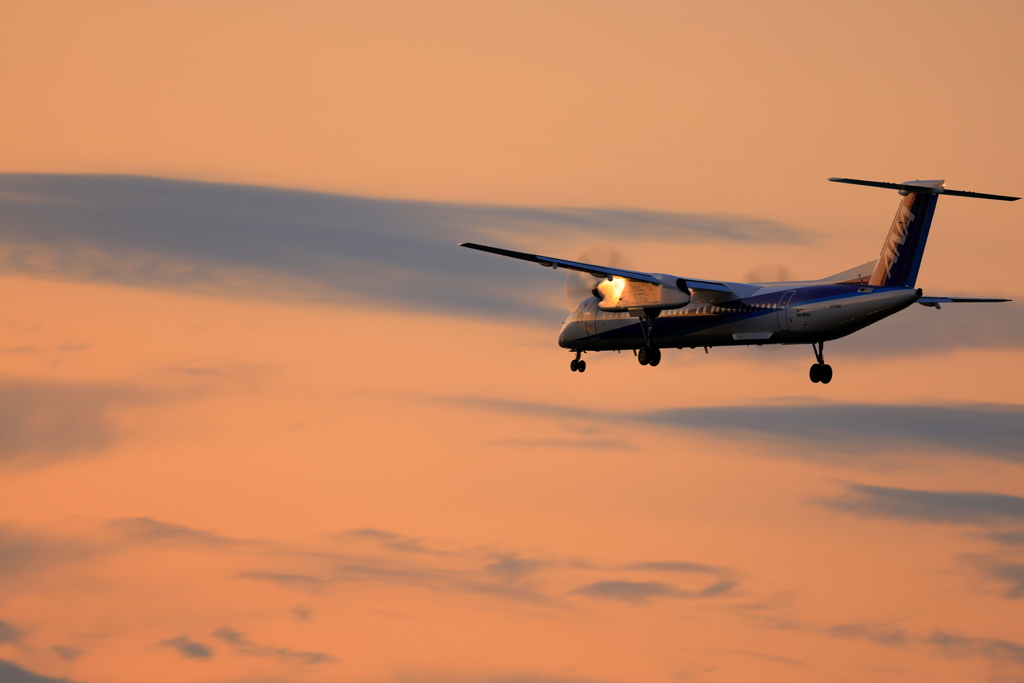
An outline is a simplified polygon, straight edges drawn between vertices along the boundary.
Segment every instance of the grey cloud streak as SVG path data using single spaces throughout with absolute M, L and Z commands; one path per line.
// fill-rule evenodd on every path
M 906 356 L 941 352 L 956 348 L 977 348 L 981 349 L 1018 348 L 1024 345 L 1024 304 L 1015 301 L 1007 303 L 948 304 L 937 310 L 917 305 L 872 325 L 850 336 L 828 343 L 833 359 L 848 356 Z M 925 295 L 993 297 L 1014 297 L 1004 292 L 951 292 L 926 289 Z
M 46 567 L 84 560 L 96 554 L 97 550 L 95 544 L 76 538 L 63 538 L 27 532 L 8 524 L 0 524 L 0 579 L 13 575 L 29 572 L 37 572 Z
M 952 524 L 990 525 L 1024 520 L 1024 497 L 995 493 L 963 491 L 935 491 L 895 488 L 857 484 L 848 484 L 846 493 L 839 496 L 817 499 L 814 503 L 839 511 L 865 517 L 869 517 Z
M 1009 546 L 1019 546 L 1024 545 L 1024 531 L 1006 531 L 1004 532 L 994 532 L 988 535 L 989 539 L 997 543 Z
M 911 639 L 904 629 L 863 623 L 833 625 L 822 630 L 825 634 L 836 638 L 859 639 L 867 640 L 881 645 L 892 646 L 900 646 L 910 643 Z
M 633 602 L 643 601 L 650 598 L 672 595 L 674 591 L 673 587 L 667 583 L 657 582 L 640 582 L 623 580 L 598 581 L 582 586 L 573 591 L 574 594 L 620 601 Z
M 440 673 L 427 671 L 421 672 L 404 672 L 388 680 L 398 683 L 612 683 L 606 679 L 599 680 L 595 679 L 569 678 L 531 673 L 500 673 L 491 675 L 475 676 L 449 672 Z
M 333 657 L 324 653 L 304 651 L 297 651 L 287 648 L 261 645 L 248 638 L 242 633 L 230 627 L 221 627 L 213 635 L 231 646 L 235 653 L 246 656 L 261 657 L 271 657 L 287 661 L 295 661 L 304 665 L 311 665 L 338 661 Z
M 182 657 L 192 659 L 210 659 L 213 655 L 213 651 L 207 646 L 199 642 L 191 640 L 184 635 L 159 641 L 158 645 L 171 648 L 177 651 Z
M 581 249 L 598 242 L 663 239 L 687 243 L 722 242 L 803 243 L 813 238 L 808 231 L 782 223 L 749 217 L 620 209 L 524 207 L 396 200 L 137 176 L 0 174 L 0 270 L 41 276 L 233 295 L 237 294 L 340 303 L 380 304 L 469 316 L 510 317 L 551 325 L 565 316 L 558 302 L 562 274 L 454 247 L 458 241 L 474 241 L 515 247 L 494 234 L 514 232 L 518 238 L 578 235 Z M 1024 344 L 1024 306 L 1019 304 L 979 305 L 950 305 L 937 311 L 916 306 L 833 345 L 838 353 L 877 356 L 919 354 L 963 347 L 980 348 L 1018 347 Z M 1001 292 L 927 292 L 931 294 L 997 295 Z M 30 347 L 10 347 L 11 352 L 30 351 Z M 551 255 L 573 258 L 575 253 Z
M 8 642 L 15 642 L 19 640 L 22 634 L 14 627 L 8 623 L 0 619 L 0 644 Z
M 219 392 L 247 389 L 262 381 L 270 373 L 267 369 L 254 366 L 228 365 L 221 368 L 208 368 L 196 373 L 194 368 L 166 368 L 161 381 L 144 385 L 131 382 L 74 382 L 27 379 L 0 375 L 0 467 L 37 467 L 61 460 L 100 454 L 116 443 L 123 433 L 117 419 L 122 412 L 160 404 L 192 400 Z
M 845 494 L 817 499 L 809 502 L 840 512 L 870 518 L 952 525 L 969 525 L 986 529 L 1018 525 L 1024 522 L 1024 497 L 988 492 L 946 490 L 942 491 L 908 489 L 857 484 L 847 484 Z M 1006 599 L 1013 600 L 1024 598 L 1024 565 L 991 556 L 965 554 L 960 557 L 980 572 L 985 579 L 1004 585 L 1003 594 Z M 1000 544 L 1011 545 L 1004 539 L 1017 540 L 1023 535 L 1020 531 L 989 531 L 980 536 Z
M 586 241 L 615 239 L 627 230 L 631 238 L 665 238 L 693 242 L 801 242 L 809 238 L 806 231 L 776 222 L 743 217 L 615 209 L 524 207 L 407 201 L 335 195 L 301 191 L 128 176 L 77 175 L 0 175 L 0 268 L 9 272 L 187 290 L 279 296 L 286 295 L 338 303 L 380 303 L 467 315 L 502 315 L 549 322 L 563 313 L 537 301 L 556 300 L 563 275 L 456 248 L 458 241 L 495 242 L 494 231 L 515 231 L 517 235 L 586 231 Z
M 980 657 L 995 661 L 1006 661 L 1019 665 L 1024 665 L 1024 644 L 1012 641 L 994 638 L 973 637 L 939 631 L 935 631 L 924 641 L 934 646 L 945 656 L 951 659 L 956 659 L 968 657 Z
M 145 543 L 161 542 L 168 543 L 183 543 L 220 546 L 232 544 L 237 542 L 209 531 L 190 528 L 158 521 L 150 518 L 140 517 L 138 518 L 123 518 L 114 520 L 106 524 L 108 528 L 135 541 Z
M 676 561 L 640 562 L 617 567 L 599 567 L 578 559 L 524 556 L 519 552 L 483 547 L 468 547 L 377 529 L 358 529 L 331 535 L 327 546 L 302 547 L 258 539 L 231 539 L 218 534 L 144 518 L 112 520 L 105 526 L 129 544 L 149 546 L 188 545 L 209 551 L 235 554 L 249 563 L 261 563 L 265 566 L 236 572 L 232 578 L 271 583 L 290 590 L 319 593 L 343 586 L 370 583 L 480 596 L 557 609 L 571 609 L 569 604 L 546 589 L 546 572 L 557 570 L 588 574 L 599 571 L 612 571 L 629 576 L 639 573 L 664 572 L 705 575 L 702 586 L 695 589 L 680 588 L 665 582 L 637 581 L 631 578 L 586 583 L 569 595 L 627 600 L 662 594 L 677 598 L 712 598 L 731 594 L 737 583 L 731 571 L 708 564 Z
M 69 383 L 23 380 L 0 377 L 0 464 L 36 465 L 68 457 L 98 453 L 111 445 L 117 436 L 109 414 L 116 408 L 148 402 L 150 398 L 147 393 L 134 386 L 103 383 Z
M 896 452 L 917 451 L 933 454 L 967 453 L 1015 462 L 1024 462 L 1024 407 L 1015 404 L 903 405 L 895 404 L 809 403 L 670 408 L 636 412 L 606 411 L 579 407 L 472 397 L 455 397 L 447 399 L 460 405 L 549 418 L 568 418 L 604 424 L 656 425 L 706 433 L 735 440 L 751 441 L 771 452 L 805 458 L 836 460 L 846 462 L 873 461 L 882 455 Z
M 36 674 L 17 665 L 8 661 L 0 660 L 0 680 L 4 683 L 73 683 L 70 679 L 62 678 L 57 678 Z
M 833 637 L 867 640 L 882 646 L 898 648 L 910 646 L 926 646 L 941 656 L 950 659 L 972 658 L 976 657 L 986 659 L 993 662 L 1007 662 L 1024 667 L 1024 644 L 1004 639 L 972 636 L 935 629 L 928 635 L 913 635 L 900 628 L 866 623 L 831 626 L 820 631 Z
M 1013 563 L 1006 563 L 993 565 L 989 569 L 989 574 L 993 579 L 1009 584 L 1005 593 L 1005 597 L 1012 600 L 1024 598 L 1024 565 Z

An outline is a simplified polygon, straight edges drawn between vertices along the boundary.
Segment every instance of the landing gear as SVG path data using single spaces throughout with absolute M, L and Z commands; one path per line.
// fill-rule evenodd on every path
M 812 343 L 812 345 L 817 362 L 810 367 L 809 375 L 810 379 L 813 383 L 818 383 L 827 384 L 831 382 L 833 375 L 832 367 L 824 362 L 823 353 L 823 348 L 824 342 Z
M 581 351 L 577 351 L 575 359 L 571 361 L 570 366 L 571 371 L 583 373 L 586 369 L 586 361 L 581 359 Z
M 657 366 L 661 360 L 661 350 L 652 345 L 651 338 L 652 337 L 650 328 L 652 324 L 652 319 L 646 316 L 640 317 L 641 328 L 644 336 L 645 346 L 639 349 L 637 353 L 638 362 L 642 365 Z
M 815 383 L 821 382 L 819 383 L 827 384 L 831 381 L 833 373 L 831 366 L 827 364 L 815 364 L 810 367 L 809 377 L 811 381 Z
M 648 365 L 652 367 L 657 366 L 661 360 L 661 352 L 659 348 L 647 347 L 646 346 L 639 349 L 637 353 L 638 362 L 642 365 Z
M 656 366 L 660 363 L 661 359 L 661 353 L 660 349 L 656 348 L 650 348 L 648 352 L 648 365 L 652 367 Z

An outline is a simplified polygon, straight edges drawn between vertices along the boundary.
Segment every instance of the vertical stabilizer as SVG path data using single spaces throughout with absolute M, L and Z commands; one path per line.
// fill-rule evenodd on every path
M 938 197 L 937 189 L 941 193 L 944 180 L 905 182 L 903 186 L 920 187 L 921 191 L 905 190 L 900 192 L 904 195 L 882 249 L 876 266 L 868 282 L 872 286 L 895 286 L 914 287 L 917 278 Z

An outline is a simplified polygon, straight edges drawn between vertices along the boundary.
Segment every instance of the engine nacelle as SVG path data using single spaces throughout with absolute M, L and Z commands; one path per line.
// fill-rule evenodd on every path
M 630 309 L 639 309 L 660 310 L 680 308 L 690 303 L 691 296 L 684 280 L 664 278 L 664 282 L 660 285 L 615 277 L 611 280 L 604 280 L 597 285 L 594 295 L 600 298 L 599 309 L 606 311 L 626 311 Z

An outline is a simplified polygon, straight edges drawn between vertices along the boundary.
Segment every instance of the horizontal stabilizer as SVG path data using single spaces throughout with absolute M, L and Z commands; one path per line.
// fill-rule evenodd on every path
M 954 303 L 980 303 L 1009 302 L 1013 300 L 998 298 L 977 298 L 955 297 L 922 297 L 917 300 L 920 305 L 937 308 L 941 308 L 941 304 Z
M 902 194 L 938 194 L 1004 201 L 1017 201 L 1021 197 L 1016 197 L 945 189 L 943 181 L 913 181 L 905 183 L 895 183 L 844 178 L 832 178 L 828 181 L 898 190 Z

